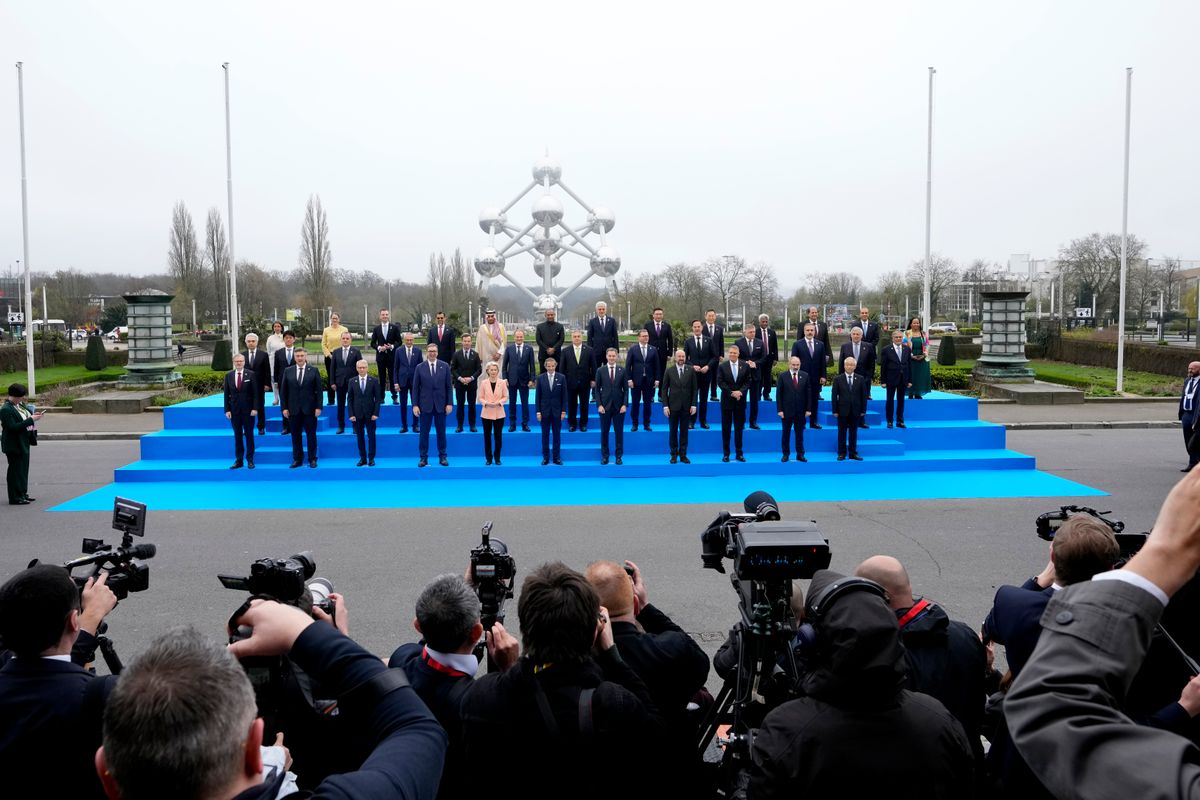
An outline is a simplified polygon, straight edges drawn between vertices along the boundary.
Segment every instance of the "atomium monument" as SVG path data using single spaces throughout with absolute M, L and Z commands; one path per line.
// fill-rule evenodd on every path
M 615 225 L 614 213 L 605 206 L 591 206 L 563 183 L 561 165 L 547 154 L 535 162 L 532 169 L 532 182 L 503 208 L 487 207 L 479 215 L 479 227 L 489 235 L 489 243 L 479 251 L 474 261 L 475 268 L 485 281 L 502 276 L 530 297 L 536 310 L 561 310 L 564 298 L 587 281 L 593 274 L 605 280 L 610 299 L 617 293 L 614 277 L 620 269 L 621 261 L 617 250 L 608 243 L 607 235 Z M 534 262 L 534 271 L 542 280 L 542 293 L 537 295 L 512 277 L 506 269 L 507 259 L 529 252 Z M 553 279 L 562 271 L 561 257 L 571 253 L 589 260 L 590 270 L 559 295 L 553 292 Z M 587 213 L 586 222 L 574 228 L 564 220 L 564 204 L 550 189 L 558 187 Z M 519 229 L 508 221 L 508 212 L 531 191 L 534 195 L 529 224 Z M 587 238 L 592 234 L 598 235 L 598 246 Z

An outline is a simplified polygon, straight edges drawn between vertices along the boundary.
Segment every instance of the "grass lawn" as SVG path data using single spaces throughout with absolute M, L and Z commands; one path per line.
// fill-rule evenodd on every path
M 1034 369 L 1037 379 L 1084 389 L 1088 396 L 1099 397 L 1116 396 L 1116 369 L 1079 365 L 1056 361 L 1034 360 L 1029 365 Z M 1173 396 L 1181 393 L 1183 380 L 1169 376 L 1126 370 L 1124 374 L 1124 390 L 1128 393 L 1146 396 Z
M 125 373 L 125 368 L 117 366 L 107 367 L 100 371 L 89 371 L 83 365 L 77 366 L 57 366 L 37 369 L 35 373 L 36 387 L 39 393 L 47 389 L 81 383 L 115 380 Z M 28 374 L 23 370 L 18 372 L 0 373 L 0 386 L 6 387 L 13 382 L 25 383 Z

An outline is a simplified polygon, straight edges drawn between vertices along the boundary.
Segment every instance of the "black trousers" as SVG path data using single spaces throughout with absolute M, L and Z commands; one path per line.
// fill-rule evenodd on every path
M 672 456 L 687 454 L 688 437 L 689 433 L 690 415 L 683 411 L 676 413 L 671 413 L 668 418 L 670 452 Z
M 6 453 L 8 462 L 7 477 L 7 483 L 8 499 L 10 503 L 16 502 L 24 499 L 28 492 L 28 475 L 31 456 L 27 453 L 11 453 Z
M 543 414 L 540 422 L 541 430 L 542 451 L 544 459 L 552 458 L 556 460 L 560 459 L 561 434 L 563 421 L 561 413 L 557 414 L 549 413 Z
M 490 419 L 482 418 L 485 457 L 490 462 L 494 459 L 499 460 L 501 456 L 502 438 L 502 433 L 505 423 L 504 418 L 496 419 Z
M 639 426 L 639 406 L 642 410 L 642 426 L 649 427 L 655 389 L 651 380 L 640 386 L 636 385 L 630 390 L 630 402 L 628 407 L 630 414 L 631 426 Z
M 457 427 L 462 429 L 464 421 L 464 412 L 466 412 L 469 419 L 469 427 L 473 429 L 476 427 L 476 401 L 478 386 L 476 380 L 466 385 L 456 382 L 454 388 L 456 399 L 456 413 Z
M 885 418 L 887 423 L 899 422 L 904 423 L 904 410 L 906 387 L 902 386 L 892 386 L 888 385 L 886 389 Z M 895 407 L 895 416 L 893 416 L 893 403 Z
M 235 447 L 235 460 L 240 463 L 247 457 L 252 461 L 255 453 L 254 433 L 256 422 L 256 417 L 252 417 L 249 413 L 234 413 L 230 419 L 234 435 Z
M 760 396 L 761 386 L 759 381 L 756 379 L 751 381 L 747 387 L 746 394 L 748 400 L 749 410 L 749 424 L 757 424 L 758 414 L 758 407 Z M 757 378 L 757 372 L 750 373 Z
M 411 389 L 410 387 L 403 387 L 398 390 L 398 394 L 400 410 L 400 424 L 402 429 L 407 429 L 409 425 L 408 405 Z M 393 398 L 397 398 L 397 393 L 393 391 Z M 414 421 L 414 428 L 418 424 Z
M 378 376 L 386 396 L 386 392 L 391 392 L 393 403 L 395 403 L 398 395 L 394 389 L 394 368 L 395 364 L 394 360 L 395 350 L 387 350 L 385 351 L 377 351 L 376 361 L 378 372 Z
M 568 414 L 567 419 L 568 427 L 578 427 L 582 429 L 587 427 L 589 411 L 590 381 L 586 380 L 580 380 L 574 388 L 568 387 L 567 393 L 568 405 Z
M 358 418 L 352 423 L 357 442 L 357 446 L 360 459 L 367 459 L 374 460 L 376 453 L 376 435 L 377 421 L 367 417 L 366 419 Z
M 337 417 L 338 415 L 338 429 L 342 431 L 345 427 L 345 408 L 348 392 L 348 382 L 344 381 L 336 386 Z
M 696 372 L 698 391 L 697 413 L 691 416 L 690 422 L 694 425 L 698 422 L 702 425 L 707 424 L 707 407 L 709 399 L 710 374 L 712 378 L 713 391 L 715 392 L 715 374 L 711 373 L 702 373 Z
M 304 462 L 304 441 L 306 440 L 308 452 L 308 460 L 313 461 L 317 459 L 317 418 L 313 413 L 301 415 L 296 415 L 290 419 L 290 430 L 292 439 L 293 461 Z
M 1185 448 L 1188 454 L 1188 463 L 1194 465 L 1200 462 L 1200 442 L 1193 442 L 1193 437 L 1195 430 L 1197 420 L 1196 411 L 1184 411 L 1181 419 Z
M 818 411 L 821 391 L 820 376 L 809 373 L 808 388 L 809 395 L 808 410 L 811 414 L 808 420 L 810 426 L 820 424 L 818 420 Z
M 265 434 L 265 423 L 266 419 L 265 408 L 265 401 L 266 385 L 259 385 L 256 390 L 259 413 L 256 419 L 257 429 L 260 434 Z
M 332 405 L 335 397 L 335 387 L 333 379 L 334 374 L 333 369 L 333 363 L 332 356 L 327 356 L 324 358 L 325 374 L 325 380 L 327 391 L 327 405 Z
M 802 415 L 781 418 L 782 435 L 781 440 L 781 455 L 790 456 L 790 446 L 793 432 L 794 434 L 796 456 L 802 456 L 805 452 L 803 438 L 806 418 Z
M 771 377 L 774 362 L 768 362 L 764 359 L 759 365 L 759 380 L 761 387 L 763 400 L 769 400 L 771 388 L 774 384 Z
M 858 425 L 862 417 L 858 415 L 837 415 L 838 437 L 838 456 L 857 455 L 857 437 Z
M 736 455 L 743 455 L 743 433 L 745 422 L 746 403 L 744 398 L 729 405 L 722 403 L 721 412 L 721 423 L 723 455 L 727 457 L 730 453 L 730 434 L 732 429 Z
M 521 419 L 520 424 L 523 426 L 528 426 L 529 418 L 529 388 L 527 384 L 523 384 L 515 386 L 510 386 L 509 406 L 507 413 L 510 427 L 515 427 L 517 423 L 516 411 L 518 397 L 519 395 L 521 406 Z
M 623 455 L 623 428 L 625 412 L 599 413 L 601 430 L 600 441 L 601 458 L 609 458 L 609 433 L 611 427 L 615 432 L 615 456 L 619 458 Z

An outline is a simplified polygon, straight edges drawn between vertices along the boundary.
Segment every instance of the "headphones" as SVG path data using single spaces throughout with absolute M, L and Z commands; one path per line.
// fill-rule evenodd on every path
M 887 603 L 888 597 L 886 590 L 877 582 L 861 577 L 848 576 L 838 579 L 807 599 L 805 606 L 805 620 L 797 629 L 793 642 L 793 649 L 803 655 L 811 655 L 819 649 L 821 642 L 820 630 L 822 621 L 832 605 L 841 597 L 861 591 L 866 591 L 878 597 Z

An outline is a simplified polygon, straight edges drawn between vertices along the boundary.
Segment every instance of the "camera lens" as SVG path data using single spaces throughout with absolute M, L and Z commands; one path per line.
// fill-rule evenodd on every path
M 328 601 L 330 595 L 334 590 L 332 584 L 329 580 L 322 577 L 317 577 L 308 582 L 307 587 L 312 596 L 313 605 L 319 605 Z

